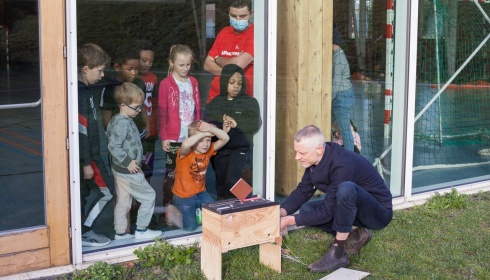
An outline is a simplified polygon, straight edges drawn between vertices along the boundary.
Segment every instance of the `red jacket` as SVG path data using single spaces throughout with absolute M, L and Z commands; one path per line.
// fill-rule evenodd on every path
M 158 96 L 158 127 L 160 139 L 161 141 L 170 140 L 177 141 L 180 133 L 181 125 L 179 114 L 179 97 L 180 95 L 179 88 L 171 74 L 160 82 Z M 193 77 L 189 76 L 193 92 L 193 97 L 195 104 L 195 113 L 194 111 L 195 120 L 201 120 L 201 103 L 197 80 Z

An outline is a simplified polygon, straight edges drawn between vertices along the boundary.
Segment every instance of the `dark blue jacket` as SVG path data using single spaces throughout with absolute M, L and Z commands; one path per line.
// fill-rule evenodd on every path
M 78 115 L 79 137 L 79 153 L 80 167 L 89 165 L 92 160 L 101 160 L 100 149 L 100 142 L 96 108 L 94 104 L 92 93 L 90 89 L 85 83 L 78 81 Z
M 296 188 L 284 202 L 282 206 L 289 215 L 295 213 L 300 207 L 312 197 L 317 189 L 325 193 L 323 204 L 314 214 L 305 215 L 299 214 L 295 215 L 296 226 L 313 226 L 327 223 L 333 221 L 335 208 L 337 187 L 343 182 L 349 181 L 354 183 L 361 187 L 372 195 L 382 204 L 388 208 L 392 208 L 392 196 L 384 181 L 372 164 L 362 156 L 351 151 L 346 150 L 336 143 L 327 142 L 325 148 L 325 152 L 318 165 L 307 167 L 301 181 Z

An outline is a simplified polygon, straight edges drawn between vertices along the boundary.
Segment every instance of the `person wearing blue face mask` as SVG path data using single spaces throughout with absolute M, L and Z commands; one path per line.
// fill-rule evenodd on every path
M 204 65 L 204 69 L 214 75 L 210 88 L 206 103 L 209 103 L 212 99 L 220 94 L 220 85 L 219 83 L 221 72 L 224 66 L 230 64 L 235 64 L 244 69 L 247 87 L 245 93 L 253 97 L 253 72 L 254 50 L 254 26 L 250 19 L 253 17 L 252 0 L 231 0 L 229 7 L 230 26 L 223 28 L 218 34 L 215 41 L 206 58 Z

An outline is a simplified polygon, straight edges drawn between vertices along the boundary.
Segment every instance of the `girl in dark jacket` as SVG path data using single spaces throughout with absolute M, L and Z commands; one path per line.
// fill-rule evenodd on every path
M 219 198 L 228 198 L 232 196 L 229 190 L 241 177 L 251 184 L 253 145 L 253 135 L 259 130 L 262 123 L 260 115 L 260 108 L 257 100 L 244 93 L 246 86 L 244 72 L 242 68 L 234 64 L 228 64 L 222 70 L 220 81 L 220 95 L 214 98 L 206 106 L 206 114 L 205 119 L 221 128 L 223 123 L 229 120 L 232 124 L 232 128 L 228 133 L 230 137 L 229 142 L 222 148 L 218 151 L 217 155 L 213 157 L 212 162 L 216 175 L 216 189 Z

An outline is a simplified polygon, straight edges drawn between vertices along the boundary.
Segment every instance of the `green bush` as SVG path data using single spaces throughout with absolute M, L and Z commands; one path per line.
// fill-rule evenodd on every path
M 164 240 L 157 239 L 155 243 L 146 247 L 135 250 L 134 253 L 138 258 L 136 262 L 140 264 L 144 267 L 150 267 L 156 265 L 162 268 L 162 269 L 169 270 L 176 266 L 181 265 L 188 265 L 194 260 L 195 260 L 194 256 L 198 250 L 197 243 L 192 246 L 173 246 Z
M 434 196 L 430 198 L 427 202 L 423 207 L 427 210 L 434 210 L 457 209 L 464 209 L 468 207 L 469 196 L 465 194 L 459 194 L 455 188 L 453 188 L 450 193 L 445 193 L 447 194 L 442 195 L 436 192 Z
M 74 272 L 71 279 L 82 280 L 87 280 L 92 279 L 103 280 L 124 279 L 127 274 L 126 268 L 121 265 L 115 264 L 110 264 L 103 262 L 96 262 L 85 270 L 78 270 Z

